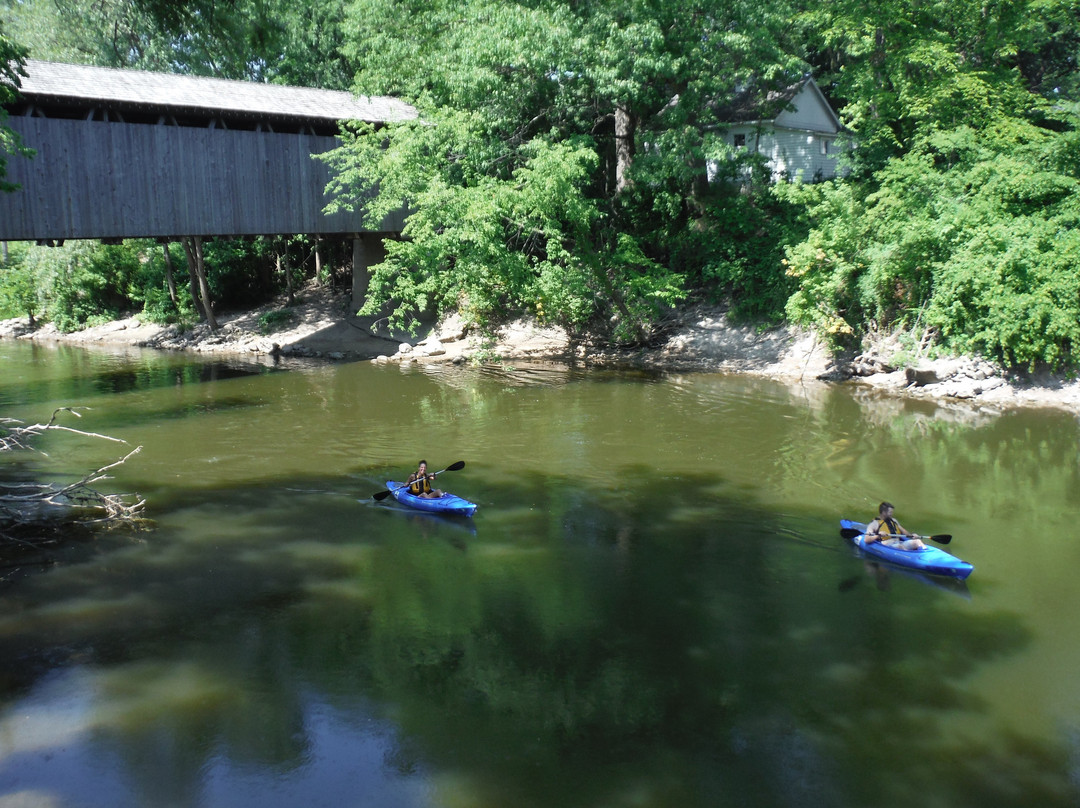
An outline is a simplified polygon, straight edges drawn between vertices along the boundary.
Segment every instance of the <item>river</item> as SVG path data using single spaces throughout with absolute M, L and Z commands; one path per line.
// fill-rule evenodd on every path
M 56 547 L 41 564 L 0 570 L 0 806 L 373 806 L 395 808 L 826 806 L 1077 806 L 1080 802 L 1080 586 L 1077 418 L 1061 411 L 1028 409 L 996 414 L 892 397 L 848 385 L 792 384 L 735 375 L 647 373 L 528 364 L 517 367 L 427 367 L 349 363 L 283 367 L 138 351 L 108 352 L 0 341 L 0 416 L 41 423 L 59 406 L 88 407 L 62 424 L 127 440 L 131 446 L 54 433 L 19 467 L 44 479 L 69 482 L 142 446 L 102 487 L 146 498 L 149 526 Z M 895 502 L 901 523 L 922 533 L 951 533 L 950 551 L 976 566 L 963 584 L 883 568 L 860 557 L 838 534 L 840 517 L 870 520 L 882 498 Z M 465 468 L 440 474 L 437 484 L 480 505 L 471 521 L 426 515 L 372 499 L 388 479 L 402 479 L 423 457 L 435 471 L 464 459 Z

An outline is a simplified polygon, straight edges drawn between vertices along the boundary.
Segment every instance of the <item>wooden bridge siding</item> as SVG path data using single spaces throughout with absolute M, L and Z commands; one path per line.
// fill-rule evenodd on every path
M 0 240 L 266 235 L 295 233 L 345 235 L 368 231 L 360 226 L 360 214 L 344 211 L 329 217 L 321 212 L 328 201 L 323 192 L 331 174 L 327 165 L 309 157 L 338 145 L 334 137 L 246 131 L 17 117 L 7 121 L 38 154 L 31 160 L 14 157 L 8 163 L 8 179 L 24 186 L 13 194 L 0 194 Z M 397 232 L 403 225 L 402 214 L 389 215 L 376 232 Z

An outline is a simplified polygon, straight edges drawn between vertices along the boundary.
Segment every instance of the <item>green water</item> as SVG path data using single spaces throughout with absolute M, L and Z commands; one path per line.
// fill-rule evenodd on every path
M 369 806 L 441 808 L 807 806 L 1076 806 L 1080 801 L 1080 648 L 1077 642 L 1080 501 L 1076 416 L 1054 411 L 992 413 L 889 398 L 846 386 L 799 385 L 713 374 L 652 375 L 531 365 L 511 369 L 378 366 L 364 363 L 279 368 L 134 352 L 118 354 L 36 346 L 0 341 L 0 415 L 41 423 L 60 405 L 90 408 L 62 422 L 143 447 L 103 487 L 144 497 L 153 528 L 71 543 L 31 568 L 0 570 L 0 806 Z M 859 559 L 838 535 L 839 517 L 869 519 L 884 497 L 913 531 L 955 535 L 948 549 L 976 566 L 965 586 L 886 570 Z M 473 520 L 442 519 L 371 500 L 386 479 L 402 479 L 422 456 L 435 471 L 465 459 L 465 469 L 441 474 L 439 485 L 480 505 Z M 70 481 L 125 454 L 130 446 L 52 434 L 26 468 L 50 480 Z

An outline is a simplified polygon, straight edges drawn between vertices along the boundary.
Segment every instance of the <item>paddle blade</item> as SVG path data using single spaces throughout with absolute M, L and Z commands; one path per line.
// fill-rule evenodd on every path
M 848 539 L 853 539 L 863 534 L 858 529 L 850 528 L 841 528 L 840 533 L 842 537 Z
M 385 499 L 391 495 L 391 490 L 383 490 L 373 494 L 373 499 L 377 501 L 381 501 Z
M 447 467 L 445 470 L 448 471 L 455 471 L 463 469 L 465 466 L 465 460 L 460 460 Z
M 943 544 L 948 544 L 952 539 L 952 534 L 937 534 L 929 537 L 932 540 L 938 543 Z

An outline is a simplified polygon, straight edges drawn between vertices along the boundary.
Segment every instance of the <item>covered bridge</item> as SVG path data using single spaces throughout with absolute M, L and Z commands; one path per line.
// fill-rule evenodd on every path
M 374 232 L 361 226 L 361 211 L 325 214 L 330 168 L 312 156 L 335 148 L 339 121 L 358 120 L 379 124 L 416 118 L 416 110 L 395 98 L 356 97 L 346 92 L 29 60 L 18 100 L 8 107 L 8 124 L 36 154 L 32 159 L 10 158 L 6 179 L 21 186 L 15 193 L 0 193 L 0 241 L 31 240 L 46 243 L 74 239 L 119 240 L 129 238 L 233 237 L 304 234 L 354 239 L 354 298 L 359 284 L 366 288 L 366 266 L 381 259 L 382 236 L 401 232 L 403 214 L 389 215 Z

